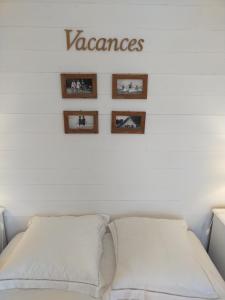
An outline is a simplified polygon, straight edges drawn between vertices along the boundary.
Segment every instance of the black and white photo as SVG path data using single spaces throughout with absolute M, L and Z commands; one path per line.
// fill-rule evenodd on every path
M 83 74 L 77 73 L 75 74 L 61 74 L 61 78 L 62 94 L 63 98 L 97 98 L 97 75 L 95 74 Z
M 146 113 L 144 112 L 135 112 L 117 111 L 113 111 L 112 114 L 112 133 L 142 133 L 143 135 L 145 128 L 145 117 Z
M 112 77 L 112 98 L 115 99 L 147 99 L 147 93 L 148 75 L 146 74 L 113 74 Z
M 64 111 L 64 123 L 65 133 L 98 133 L 98 112 L 96 111 Z

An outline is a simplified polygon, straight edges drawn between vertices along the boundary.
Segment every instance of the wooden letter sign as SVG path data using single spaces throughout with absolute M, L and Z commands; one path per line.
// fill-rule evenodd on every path
M 116 38 L 103 38 L 105 37 L 97 38 L 93 37 L 89 38 L 84 37 L 83 35 L 84 31 L 82 30 L 77 30 L 65 29 L 66 37 L 67 50 L 70 50 L 73 46 L 75 50 L 80 51 L 131 51 L 131 52 L 135 51 L 139 52 L 143 50 L 144 43 L 144 39 L 139 39 L 133 38 L 135 39 L 124 38 L 120 39 Z

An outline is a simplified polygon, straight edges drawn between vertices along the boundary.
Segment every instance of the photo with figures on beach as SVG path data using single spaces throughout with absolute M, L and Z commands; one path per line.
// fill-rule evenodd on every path
M 112 98 L 115 99 L 147 99 L 147 95 L 148 75 L 146 74 L 113 74 L 112 77 Z
M 63 98 L 97 98 L 97 75 L 95 74 L 87 74 L 76 73 L 72 74 L 61 74 L 62 94 Z
M 66 90 L 67 94 L 80 94 L 82 93 L 87 94 L 91 94 L 93 91 L 93 83 L 92 79 L 67 79 L 66 82 Z
M 121 80 L 117 80 L 117 93 L 120 94 L 141 94 L 143 91 L 143 80 L 127 80 L 119 79 Z
M 69 124 L 69 128 L 72 129 L 92 129 L 94 126 L 94 116 L 89 115 L 85 115 L 79 114 L 81 115 L 70 115 L 68 118 Z

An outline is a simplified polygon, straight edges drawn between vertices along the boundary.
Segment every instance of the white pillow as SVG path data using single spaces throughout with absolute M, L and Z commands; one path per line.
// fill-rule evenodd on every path
M 27 230 L 18 245 L 9 258 L 0 269 L 0 289 L 23 288 L 51 288 L 82 292 L 95 297 L 99 297 L 102 288 L 100 279 L 99 268 L 102 251 L 102 238 L 105 233 L 108 220 L 108 217 L 97 215 L 88 215 L 79 217 L 70 216 L 52 217 L 33 217 Z
M 209 299 L 215 299 L 218 297 L 211 284 L 195 258 L 188 240 L 187 229 L 186 223 L 181 220 L 169 220 L 131 217 L 115 220 L 109 226 L 112 233 L 115 247 L 117 264 L 116 271 L 112 285 L 110 295 L 111 299 L 152 299 L 152 293 L 160 293 L 170 295 L 189 297 L 197 297 Z

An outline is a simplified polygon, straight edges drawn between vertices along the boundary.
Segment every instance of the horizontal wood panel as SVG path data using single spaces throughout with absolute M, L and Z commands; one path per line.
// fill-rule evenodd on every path
M 185 183 L 180 175 L 178 178 L 168 176 L 166 180 L 162 181 L 157 181 L 157 178 L 146 185 L 144 184 L 121 184 L 117 185 L 113 184 L 91 185 L 65 185 L 61 184 L 55 185 L 12 185 L 14 186 L 1 185 L 1 197 L 0 195 L 1 203 L 6 203 L 15 199 L 20 202 L 24 199 L 30 199 L 31 202 L 47 201 L 51 200 L 54 207 L 54 201 L 63 201 L 64 199 L 72 201 L 108 201 L 113 201 L 116 199 L 122 201 L 128 201 L 130 202 L 139 200 L 142 201 L 160 201 L 162 198 L 165 201 L 181 201 L 181 195 L 183 195 L 183 199 L 187 199 L 188 186 L 185 187 Z
M 30 151 L 38 150 L 44 147 L 45 151 L 49 151 L 49 155 L 55 149 L 61 149 L 61 155 L 65 155 L 68 153 L 81 153 L 86 147 L 90 152 L 95 151 L 104 151 L 109 152 L 118 151 L 122 152 L 133 151 L 159 151 L 163 149 L 165 151 L 204 151 L 206 148 L 209 151 L 225 151 L 225 134 L 184 134 L 180 133 L 172 134 L 168 133 L 164 134 L 134 135 L 114 134 L 105 135 L 105 136 L 99 134 L 95 135 L 79 135 L 74 134 L 66 135 L 62 131 L 62 134 L 26 134 L 0 134 L 0 150 L 12 150 L 17 151 L 26 149 Z
M 205 116 L 183 115 L 184 116 L 176 115 L 155 115 L 151 114 L 151 107 L 147 109 L 146 122 L 146 134 L 152 135 L 159 134 L 190 134 L 224 134 L 225 128 L 225 116 Z M 63 126 L 62 122 L 63 118 L 62 112 L 56 114 L 4 114 L 0 115 L 0 133 L 5 134 L 9 133 L 10 134 L 38 134 L 43 133 L 44 135 L 49 134 L 54 134 L 58 135 L 59 132 L 63 132 Z M 109 107 L 109 111 L 105 114 L 99 113 L 100 135 L 110 135 L 111 129 L 111 112 Z M 136 104 L 136 109 L 140 110 L 141 106 L 145 112 L 145 106 Z M 122 138 L 126 140 L 126 135 Z M 119 106 L 113 106 L 118 109 Z M 94 105 L 92 109 L 95 109 Z
M 150 100 L 136 100 L 128 101 L 112 100 L 108 95 L 100 95 L 97 100 L 64 100 L 57 94 L 40 94 L 0 94 L 0 112 L 2 119 L 0 119 L 2 126 L 2 131 L 6 128 L 4 124 L 11 124 L 6 120 L 16 117 L 12 114 L 20 114 L 25 117 L 24 114 L 61 114 L 63 110 L 97 110 L 103 114 L 109 114 L 113 110 L 138 110 L 145 111 L 151 114 L 188 115 L 225 115 L 225 105 L 224 96 L 213 95 L 209 96 L 195 96 L 191 95 L 187 96 L 150 96 Z M 12 129 L 9 126 L 9 131 Z
M 138 156 L 132 148 L 128 151 L 121 148 L 120 151 L 100 151 L 90 152 L 88 148 L 84 147 L 81 152 L 68 149 L 63 151 L 61 148 L 55 148 L 54 151 L 39 147 L 33 151 L 27 150 L 7 151 L 1 151 L 0 168 L 3 172 L 9 170 L 37 170 L 45 172 L 47 170 L 54 171 L 59 174 L 61 169 L 78 170 L 86 169 L 101 170 L 102 166 L 110 172 L 116 168 L 120 168 L 124 170 L 131 168 L 139 170 L 142 169 L 147 173 L 152 170 L 161 170 L 163 172 L 168 169 L 187 169 L 191 171 L 194 165 L 195 173 L 200 172 L 222 174 L 225 166 L 224 152 L 206 148 L 204 151 L 169 151 L 163 148 L 157 151 L 154 151 L 143 149 L 139 151 Z
M 76 52 L 57 52 L 51 53 L 47 52 L 17 51 L 18 52 L 1 51 L 0 72 L 33 72 L 35 69 L 35 72 L 73 72 L 77 70 L 80 72 L 108 72 L 109 69 L 113 73 L 117 73 L 120 68 L 118 67 L 123 65 L 123 72 L 128 73 L 149 73 L 149 71 L 153 74 L 185 74 L 194 75 L 198 74 L 213 75 L 225 75 L 225 54 L 204 53 L 186 54 L 155 54 L 157 53 L 149 54 L 144 53 L 142 54 L 132 52 L 126 53 L 98 53 L 97 52 L 93 53 L 85 52 L 77 54 Z M 135 65 L 131 64 L 132 59 L 136 61 Z M 112 65 L 112 61 L 116 58 L 116 63 Z
M 218 184 L 225 177 L 224 165 L 224 161 L 214 155 L 210 155 L 206 153 L 188 155 L 184 155 L 177 153 L 179 157 L 171 164 L 170 169 L 168 163 L 164 164 L 158 160 L 154 164 L 154 153 L 147 153 L 151 157 L 146 164 L 141 160 L 130 161 L 119 159 L 113 164 L 105 158 L 103 159 L 106 163 L 105 166 L 110 167 L 110 170 L 90 160 L 90 164 L 86 166 L 79 164 L 66 164 L 59 169 L 56 163 L 55 168 L 49 169 L 0 169 L 0 186 L 24 186 L 35 185 L 39 186 L 46 185 L 78 185 L 92 186 L 97 185 L 104 186 L 113 185 L 117 186 L 130 184 L 135 186 L 142 185 L 161 185 L 164 181 L 174 186 L 175 182 L 179 185 L 179 181 L 188 183 L 187 188 L 191 183 L 192 186 L 201 185 L 210 187 Z M 209 167 L 207 163 L 199 160 L 201 155 L 206 158 L 211 158 L 210 162 L 215 165 L 214 168 Z M 195 163 L 195 167 L 190 168 L 190 155 Z M 187 162 L 181 162 L 181 156 L 189 158 Z M 166 155 L 162 152 L 161 157 L 165 160 Z M 180 168 L 176 167 L 180 162 Z M 127 176 L 124 174 L 131 174 L 131 176 Z M 171 157 L 176 156 L 172 153 Z
M 172 28 L 183 29 L 196 29 L 200 28 L 209 29 L 225 29 L 225 13 L 220 6 L 182 7 L 184 6 L 154 6 L 149 9 L 138 5 L 134 6 L 122 5 L 119 6 L 111 4 L 106 6 L 103 2 L 99 5 L 93 5 L 90 10 L 90 3 L 84 4 L 69 3 L 69 6 L 62 3 L 46 4 L 43 10 L 42 3 L 12 3 L 0 2 L 0 25 L 15 25 L 52 26 L 66 26 L 95 27 L 104 16 L 107 16 L 107 26 L 124 26 L 124 16 L 128 15 L 131 20 L 131 27 L 163 28 L 166 29 Z M 141 18 L 136 18 L 137 15 L 141 15 Z M 215 18 L 215 13 L 217 17 Z
M 225 75 L 174 75 L 170 74 L 162 75 L 152 74 L 150 71 L 148 82 L 148 95 L 150 99 L 159 96 L 181 96 L 179 97 L 200 95 L 203 96 L 225 96 Z M 61 92 L 60 73 L 0 73 L 0 96 L 3 95 L 13 94 L 18 95 L 23 94 L 29 94 L 32 98 L 32 94 L 36 95 L 36 94 L 40 95 L 39 103 L 42 98 L 40 97 L 45 95 L 51 97 L 57 97 L 57 100 L 62 99 Z M 98 93 L 99 96 L 107 96 L 111 99 L 112 92 L 111 89 L 112 74 L 108 73 L 97 73 Z M 74 72 L 78 72 L 81 71 L 76 69 L 75 67 Z M 127 101 L 128 104 L 136 100 L 131 101 Z M 146 101 L 138 101 L 139 104 Z M 4 96 L 0 98 L 4 101 Z M 75 104 L 78 100 L 74 100 Z M 97 102 L 98 100 L 93 101 Z
M 111 211 L 111 215 L 119 215 L 123 214 L 126 215 L 130 214 L 141 215 L 146 214 L 144 215 L 156 214 L 157 212 L 161 214 L 173 216 L 180 214 L 184 206 L 184 202 L 180 201 L 170 201 L 168 206 L 163 205 L 163 203 L 155 201 L 138 201 L 138 205 L 133 201 L 116 201 L 118 200 L 110 201 L 75 201 L 77 200 L 70 201 L 64 198 L 63 202 L 55 201 L 54 206 L 52 201 L 44 201 L 43 205 L 38 205 L 38 202 L 34 201 L 21 201 L 21 206 L 15 205 L 15 203 L 4 201 L 7 203 L 8 211 L 9 211 L 8 218 L 11 217 L 11 222 L 17 219 L 18 216 L 31 216 L 35 214 L 42 214 L 46 215 L 51 214 L 75 214 L 75 215 L 91 213 L 102 213 L 107 214 L 107 212 Z M 10 211 L 14 211 L 17 210 L 17 215 L 15 216 L 10 215 Z M 151 212 L 149 214 L 145 211 Z M 14 226 L 14 231 L 16 228 Z
M 124 184 L 127 185 L 131 184 L 136 186 L 141 185 L 147 185 L 151 186 L 157 182 L 161 183 L 166 182 L 169 184 L 174 185 L 175 177 L 178 176 L 183 182 L 183 170 L 178 169 L 162 170 L 142 168 L 138 167 L 134 168 L 132 163 L 121 166 L 118 164 L 111 168 L 110 172 L 105 168 L 98 166 L 94 169 L 87 167 L 76 169 L 62 169 L 61 172 L 57 172 L 57 169 L 51 170 L 18 170 L 12 171 L 0 170 L 0 186 L 9 186 L 36 185 L 40 186 L 44 185 L 79 185 L 91 186 L 100 185 L 100 186 L 107 185 L 105 186 L 112 185 L 119 186 Z M 145 172 L 148 176 L 140 176 L 140 174 L 144 174 Z M 126 176 L 126 174 L 133 174 L 130 176 Z
M 136 37 L 145 39 L 144 48 L 144 52 L 206 52 L 220 52 L 225 51 L 225 31 L 219 31 L 211 30 L 213 31 L 179 30 L 149 30 L 143 29 L 140 33 L 140 29 L 132 28 L 132 32 L 127 35 L 127 29 L 123 28 L 113 28 L 109 30 L 105 27 L 97 31 L 93 29 L 89 28 L 84 31 L 85 36 L 90 38 L 97 35 L 103 37 L 115 36 L 119 39 L 126 37 L 132 38 Z M 63 27 L 61 28 L 51 28 L 45 27 L 37 28 L 27 26 L 29 27 L 0 27 L 0 34 L 1 38 L 0 51 L 5 50 L 24 51 L 22 50 L 45 51 L 53 52 L 58 51 L 65 51 L 66 43 L 66 35 Z M 75 27 L 74 30 L 79 29 Z
M 68 4 L 72 3 L 76 3 L 81 5 L 84 4 L 91 4 L 95 5 L 95 4 L 99 5 L 101 4 L 128 5 L 126 4 L 132 5 L 159 6 L 165 5 L 168 6 L 168 5 L 175 6 L 208 6 L 216 6 L 218 5 L 223 6 L 224 4 L 223 0 L 213 0 L 215 1 L 207 0 L 123 0 L 122 4 L 120 0 L 114 0 L 112 4 L 112 0 L 64 0 L 64 3 Z M 0 2 L 5 2 L 10 3 L 8 2 L 25 3 L 47 3 L 45 2 L 52 4 L 57 3 L 61 3 L 61 0 L 0 0 Z

